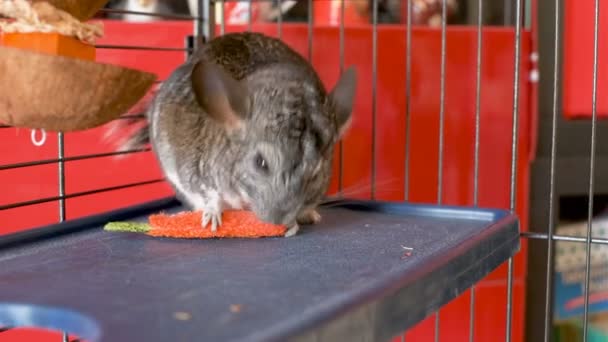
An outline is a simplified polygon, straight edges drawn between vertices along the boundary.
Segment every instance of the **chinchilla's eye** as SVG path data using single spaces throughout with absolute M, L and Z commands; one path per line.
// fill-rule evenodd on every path
M 268 164 L 267 162 L 260 153 L 257 153 L 254 160 L 255 162 L 256 168 L 264 172 L 268 172 Z

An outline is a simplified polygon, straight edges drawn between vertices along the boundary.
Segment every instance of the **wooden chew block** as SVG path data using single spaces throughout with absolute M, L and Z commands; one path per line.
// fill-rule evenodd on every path
M 89 44 L 84 43 L 77 39 L 70 37 L 61 35 L 57 33 L 3 33 L 0 36 L 0 43 L 5 46 L 23 49 L 37 52 L 86 60 L 95 61 L 96 55 L 95 47 Z

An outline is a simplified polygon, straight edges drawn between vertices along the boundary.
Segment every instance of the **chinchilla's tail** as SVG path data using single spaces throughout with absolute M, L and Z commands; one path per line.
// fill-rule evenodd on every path
M 145 148 L 150 142 L 149 137 L 149 126 L 147 121 L 135 130 L 132 134 L 128 135 L 126 139 L 119 145 L 118 150 L 122 152 L 132 150 Z
M 115 152 L 121 152 L 116 157 L 120 158 L 130 152 L 134 152 L 142 150 L 147 150 L 150 142 L 149 127 L 149 122 L 146 114 L 153 102 L 153 91 L 137 105 L 136 111 L 130 111 L 136 113 L 127 114 L 118 119 L 113 121 L 107 125 L 107 129 L 104 134 L 103 140 L 109 144 Z
M 103 139 L 111 144 L 113 148 L 116 152 L 124 152 L 135 151 L 148 148 L 146 146 L 150 143 L 149 130 L 149 124 L 145 116 L 139 115 L 132 115 L 140 118 L 129 118 L 116 120 L 108 124 L 108 128 L 105 133 Z

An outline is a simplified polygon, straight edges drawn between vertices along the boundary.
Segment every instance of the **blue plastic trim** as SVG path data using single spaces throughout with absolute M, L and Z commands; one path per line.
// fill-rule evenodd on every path
M 67 331 L 89 341 L 99 341 L 101 337 L 101 331 L 99 326 L 96 321 L 86 316 L 74 311 L 66 309 L 44 306 L 19 303 L 0 303 L 0 321 L 3 326 L 14 327 L 19 327 L 40 328 L 61 331 Z

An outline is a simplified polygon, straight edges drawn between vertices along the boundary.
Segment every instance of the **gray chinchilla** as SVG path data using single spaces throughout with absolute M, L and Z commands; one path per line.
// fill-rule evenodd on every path
M 203 211 L 202 229 L 210 225 L 212 230 L 221 229 L 222 210 L 235 209 L 252 210 L 261 220 L 275 224 L 285 224 L 289 229 L 285 236 L 294 235 L 298 230 L 298 224 L 313 224 L 322 219 L 316 210 L 329 186 L 334 146 L 349 126 L 357 80 L 356 71 L 352 67 L 344 72 L 332 91 L 328 93 L 312 66 L 301 56 L 281 41 L 258 33 L 231 33 L 216 38 L 203 45 L 163 83 L 147 111 L 148 125 L 139 130 L 122 146 L 122 150 L 136 148 L 150 142 L 163 171 L 179 198 L 193 209 Z

